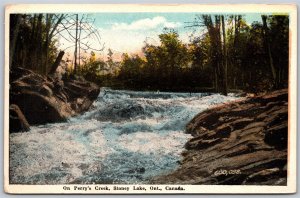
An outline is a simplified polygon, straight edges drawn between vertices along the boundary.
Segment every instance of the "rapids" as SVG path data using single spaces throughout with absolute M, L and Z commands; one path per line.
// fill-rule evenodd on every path
M 36 126 L 32 126 L 30 131 L 25 133 L 16 133 L 10 134 L 10 183 L 17 184 L 66 184 L 70 183 L 81 184 L 124 184 L 147 183 L 151 177 L 166 173 L 177 168 L 181 159 L 181 154 L 184 149 L 184 145 L 191 136 L 184 133 L 185 125 L 198 113 L 213 105 L 237 99 L 234 95 L 224 96 L 218 94 L 194 93 L 148 92 L 143 92 L 119 90 L 113 90 L 106 88 L 102 88 L 99 96 L 89 111 L 84 114 L 71 118 L 66 123 L 58 123 Z

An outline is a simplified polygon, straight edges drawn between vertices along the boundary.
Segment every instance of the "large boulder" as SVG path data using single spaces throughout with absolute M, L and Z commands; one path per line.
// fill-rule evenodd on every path
M 154 183 L 206 184 L 239 185 L 286 185 L 287 179 L 287 169 L 288 117 L 288 93 L 286 89 L 272 92 L 263 96 L 254 97 L 239 101 L 223 105 L 210 109 L 199 114 L 187 125 L 186 132 L 195 136 L 187 142 L 185 146 L 187 150 L 183 154 L 184 158 L 181 162 L 181 166 L 172 173 L 153 179 Z
M 72 79 L 72 78 L 64 81 L 64 89 L 63 87 L 64 92 L 68 98 L 68 102 L 71 104 L 72 108 L 77 114 L 85 111 L 89 109 L 89 108 L 92 104 L 94 100 L 96 100 L 100 92 L 100 88 L 95 84 L 82 79 Z
M 30 126 L 22 112 L 18 106 L 14 104 L 11 104 L 9 108 L 9 129 L 10 133 L 17 132 L 23 131 L 22 132 L 28 131 L 30 130 Z
M 89 109 L 93 102 L 97 97 L 101 89 L 96 85 L 85 80 L 79 81 L 69 79 L 65 81 L 49 76 L 44 76 L 23 68 L 15 68 L 10 75 L 10 104 L 17 104 L 30 124 L 41 124 L 65 121 L 70 117 L 78 114 Z

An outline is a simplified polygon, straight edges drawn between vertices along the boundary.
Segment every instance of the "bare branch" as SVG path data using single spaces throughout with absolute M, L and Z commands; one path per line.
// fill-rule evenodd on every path
M 49 35 L 49 38 L 52 38 L 53 36 L 54 31 L 56 30 L 59 24 L 60 24 L 64 17 L 64 14 L 61 14 L 59 18 L 53 27 Z

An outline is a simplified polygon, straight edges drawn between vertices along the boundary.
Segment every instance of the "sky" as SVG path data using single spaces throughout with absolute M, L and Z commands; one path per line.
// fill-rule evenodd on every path
M 120 59 L 122 53 L 128 53 L 130 54 L 141 53 L 141 49 L 144 45 L 146 41 L 152 44 L 159 44 L 158 35 L 162 33 L 164 28 L 172 28 L 178 32 L 180 39 L 184 42 L 189 42 L 189 37 L 193 31 L 193 28 L 187 28 L 187 22 L 193 22 L 196 15 L 202 13 L 138 13 L 89 13 L 89 17 L 94 18 L 94 27 L 97 28 L 101 37 L 101 44 L 104 44 L 104 50 L 96 55 L 104 59 L 107 57 L 107 50 L 110 49 L 112 50 L 116 59 Z M 254 21 L 258 21 L 261 22 L 261 14 L 250 13 L 252 14 L 242 14 L 247 23 L 250 24 Z M 94 45 L 100 45 L 96 41 Z M 101 48 L 98 46 L 93 46 L 96 48 Z

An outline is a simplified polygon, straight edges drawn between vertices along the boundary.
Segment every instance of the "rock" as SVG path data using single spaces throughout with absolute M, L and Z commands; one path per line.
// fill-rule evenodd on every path
M 143 167 L 138 168 L 130 169 L 124 172 L 124 173 L 133 174 L 144 174 L 145 172 L 145 168 Z
M 45 96 L 50 97 L 53 95 L 53 92 L 50 87 L 46 85 L 42 85 L 41 89 L 39 91 L 41 94 Z
M 54 96 L 49 97 L 42 95 L 39 91 L 34 91 L 22 90 L 20 93 L 12 95 L 12 102 L 18 105 L 31 125 L 36 124 L 42 124 L 49 123 L 66 121 L 66 119 L 72 115 L 72 110 L 69 105 L 65 103 L 58 98 Z
M 284 149 L 288 148 L 287 147 L 288 129 L 287 123 L 288 122 L 277 125 L 266 130 L 264 139 L 265 143 L 275 147 L 275 148 L 279 150 Z
M 27 69 L 20 67 L 14 67 L 14 68 L 13 72 L 11 69 L 9 76 L 10 74 L 10 82 L 12 82 L 16 80 L 17 79 L 22 78 L 20 77 L 24 76 L 34 73 L 34 72 L 28 69 Z
M 66 79 L 65 81 L 48 76 L 44 76 L 23 68 L 19 67 L 10 72 L 11 81 L 10 82 L 10 103 L 18 106 L 28 121 L 30 125 L 37 124 L 41 124 L 66 121 L 70 117 L 81 113 L 89 109 L 93 102 L 99 96 L 100 88 L 96 85 L 84 80 L 79 81 L 70 79 Z
M 144 113 L 144 108 L 140 105 L 128 105 L 126 108 L 120 109 L 119 113 L 118 111 L 118 116 L 122 118 L 129 118 L 136 117 L 140 115 L 143 115 Z
M 74 105 L 74 109 L 73 110 L 78 114 L 85 111 L 89 109 L 92 104 L 94 100 L 96 100 L 100 92 L 100 88 L 95 84 L 87 81 L 83 81 L 82 78 L 80 81 L 76 80 L 70 79 L 65 81 L 63 92 L 68 98 L 68 100 L 72 106 L 72 104 Z
M 197 115 L 186 127 L 186 132 L 195 136 L 187 142 L 185 146 L 186 150 L 183 154 L 183 159 L 179 168 L 173 172 L 168 174 L 153 178 L 153 183 L 172 184 L 203 184 L 208 185 L 212 184 L 233 185 L 286 185 L 287 179 L 287 144 L 288 132 L 287 128 L 288 124 L 288 94 L 287 89 L 272 92 L 265 95 L 258 96 L 218 106 L 205 111 Z
M 9 106 L 9 131 L 10 133 L 22 131 L 28 131 L 30 130 L 30 126 L 27 121 L 25 117 L 20 109 L 17 105 L 13 104 Z

